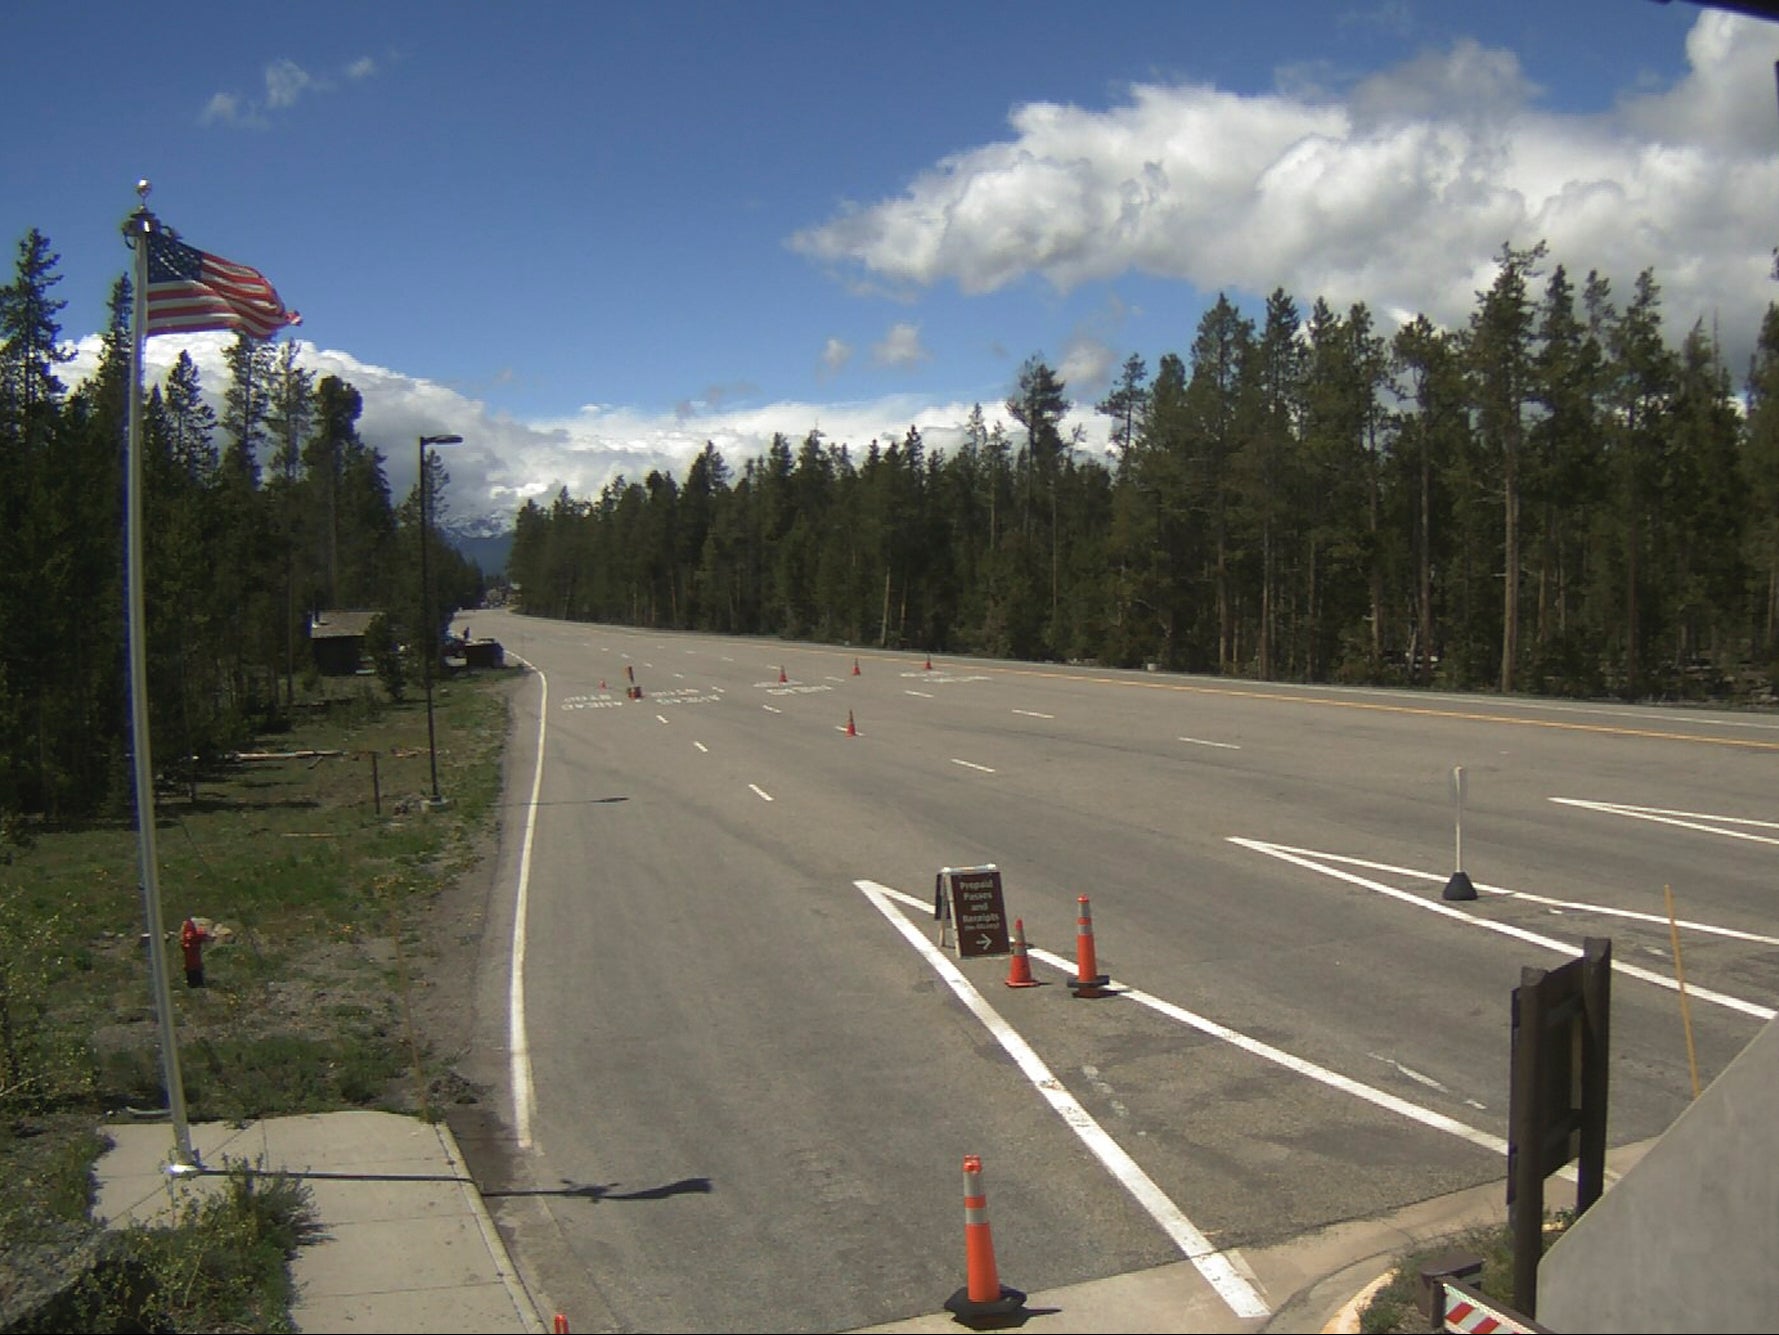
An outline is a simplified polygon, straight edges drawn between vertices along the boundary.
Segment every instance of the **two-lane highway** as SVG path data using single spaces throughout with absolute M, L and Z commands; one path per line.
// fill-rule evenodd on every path
M 1721 1070 L 1779 1005 L 1779 933 L 1771 892 L 1779 839 L 1771 805 L 1779 720 L 1747 715 L 1280 686 L 572 625 L 479 610 L 474 621 L 536 670 L 515 694 L 500 875 L 503 911 L 490 921 L 475 996 L 480 1070 L 502 1092 L 503 1183 L 478 1170 L 528 1280 L 580 1330 L 844 1330 L 934 1311 L 964 1280 L 959 1166 L 966 1153 L 983 1156 L 1002 1279 L 1043 1289 L 1189 1258 L 1203 1277 L 1200 1329 L 1252 1329 L 1279 1300 L 1249 1278 L 1240 1251 L 1505 1175 L 1509 996 L 1524 965 L 1555 966 L 1594 934 L 1615 942 L 1611 1142 L 1655 1136 L 1685 1107 L 1691 1085 L 1662 892 L 1671 885 L 1679 911 L 1702 1080 Z M 1009 961 L 938 950 L 932 882 L 943 866 L 999 865 L 1010 915 L 1023 919 L 1040 988 L 1004 988 Z M 1098 1001 L 1070 996 L 1078 896 L 1090 895 L 1099 962 L 1118 987 Z M 1462 857 L 1480 898 L 1447 904 L 1440 893 L 1456 859 L 1450 772 L 1466 770 Z

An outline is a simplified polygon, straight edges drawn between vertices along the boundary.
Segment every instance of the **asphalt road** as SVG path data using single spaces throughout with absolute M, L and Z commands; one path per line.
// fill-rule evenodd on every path
M 498 897 L 476 986 L 478 1065 L 500 1096 L 494 1212 L 527 1278 L 579 1330 L 836 1330 L 934 1312 L 964 1281 L 961 1160 L 981 1155 L 1001 1280 L 1030 1291 L 1193 1258 L 1205 1278 L 1207 1329 L 1249 1329 L 1269 1304 L 1243 1277 L 1239 1252 L 1505 1176 L 1511 995 L 1524 967 L 1553 968 L 1602 935 L 1614 948 L 1610 1141 L 1657 1136 L 1716 1074 L 1779 1007 L 1779 923 L 1773 910 L 1779 717 L 1262 684 L 605 628 L 478 611 L 469 620 L 537 670 L 516 692 Z M 942 867 L 998 866 L 1009 918 L 1022 918 L 1039 988 L 1005 988 L 1010 960 L 940 949 L 931 896 Z M 1117 987 L 1100 1000 L 1072 997 L 1079 895 L 1089 895 L 1098 963 Z M 1461 862 L 1481 897 L 1448 903 L 1441 892 L 1458 861 L 1453 768 L 1465 772 Z M 1673 887 L 1693 1043 L 1683 1023 L 1663 887 Z

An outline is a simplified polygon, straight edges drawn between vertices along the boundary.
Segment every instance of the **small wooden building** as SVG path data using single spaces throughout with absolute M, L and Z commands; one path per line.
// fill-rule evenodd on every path
M 325 675 L 354 675 L 366 664 L 365 634 L 370 622 L 380 613 L 367 610 L 329 610 L 314 612 L 310 617 L 309 636 L 314 660 L 319 671 Z

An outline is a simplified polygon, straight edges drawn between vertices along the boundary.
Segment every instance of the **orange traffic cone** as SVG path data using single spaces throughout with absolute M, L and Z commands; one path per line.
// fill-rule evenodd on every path
M 966 1155 L 963 1161 L 965 1204 L 965 1238 L 967 1282 L 943 1304 L 961 1323 L 971 1326 L 999 1324 L 1024 1306 L 1025 1294 L 1000 1283 L 994 1255 L 980 1156 Z
M 607 684 L 605 680 L 601 678 L 599 685 L 599 690 L 603 692 L 603 691 L 607 690 Z
M 1004 981 L 1007 987 L 1031 987 L 1041 985 L 1032 975 L 1024 932 L 1022 919 L 1016 919 L 1013 928 L 1009 976 Z
M 786 684 L 788 679 L 784 668 L 781 666 L 778 678 L 779 684 Z
M 553 1335 L 570 1335 L 569 1326 L 565 1314 L 557 1313 L 554 1318 L 553 1327 Z
M 932 662 L 929 654 L 925 661 L 925 670 L 932 671 Z
M 1076 997 L 1096 997 L 1104 995 L 1103 988 L 1110 981 L 1108 976 L 1098 972 L 1090 905 L 1088 896 L 1082 894 L 1078 899 L 1077 942 L 1077 976 L 1068 984 Z
M 855 656 L 855 660 L 851 675 L 861 675 L 859 660 Z
M 853 711 L 849 710 L 848 717 L 848 722 L 845 731 L 847 736 L 853 737 L 858 735 L 854 721 Z

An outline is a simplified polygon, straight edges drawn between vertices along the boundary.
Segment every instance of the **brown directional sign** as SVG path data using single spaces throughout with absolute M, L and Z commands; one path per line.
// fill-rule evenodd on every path
M 957 935 L 957 950 L 960 958 L 1006 955 L 1011 951 L 1000 871 L 993 866 L 967 868 L 946 868 L 940 875 Z

